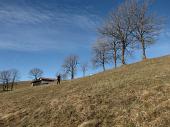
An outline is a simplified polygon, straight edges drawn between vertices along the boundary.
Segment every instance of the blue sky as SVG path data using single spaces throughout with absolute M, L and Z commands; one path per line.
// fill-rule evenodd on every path
M 65 57 L 71 54 L 77 54 L 80 58 L 80 62 L 90 61 L 91 57 L 91 45 L 96 41 L 97 35 L 97 29 L 103 22 L 106 18 L 109 12 L 115 8 L 122 0 L 0 0 L 0 66 L 0 70 L 15 68 L 19 70 L 21 74 L 21 80 L 28 80 L 29 78 L 28 73 L 31 68 L 38 67 L 44 70 L 44 76 L 49 77 L 54 77 L 56 73 L 62 71 L 61 65 Z M 158 39 L 156 44 L 149 48 L 148 53 L 148 57 L 156 57 L 164 55 L 170 54 L 170 24 L 168 24 L 170 21 L 170 10 L 169 8 L 170 4 L 169 0 L 157 0 L 151 8 L 160 15 L 166 17 L 167 23 L 160 36 Z M 129 60 L 129 63 L 134 62 L 140 60 L 140 53 Z M 98 70 L 90 70 L 89 73 L 95 72 Z M 79 72 L 78 75 L 82 75 Z

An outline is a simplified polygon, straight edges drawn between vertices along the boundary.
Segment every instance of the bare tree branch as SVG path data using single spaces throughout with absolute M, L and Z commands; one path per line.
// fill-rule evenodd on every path
M 30 70 L 29 75 L 33 77 L 34 79 L 35 80 L 36 80 L 42 76 L 43 72 L 41 69 L 37 68 L 34 68 Z
M 64 69 L 65 73 L 67 73 L 68 75 L 68 72 L 71 76 L 71 79 L 74 79 L 75 74 L 77 70 L 78 60 L 78 56 L 74 55 L 71 55 L 67 57 L 64 61 L 63 65 L 62 66 Z
M 101 39 L 97 40 L 97 42 L 93 45 L 92 49 L 93 53 L 92 62 L 95 67 L 102 66 L 103 70 L 104 72 L 105 70 L 105 64 L 109 63 L 111 60 L 111 55 L 110 57 L 109 52 L 110 48 L 109 50 L 109 45 L 106 41 L 105 39 Z
M 142 53 L 143 59 L 145 59 L 147 58 L 146 54 L 146 50 L 147 46 L 153 44 L 155 42 L 155 38 L 158 36 L 163 25 L 163 18 L 159 17 L 155 15 L 149 10 L 149 6 L 152 2 L 149 0 L 145 0 L 138 2 L 137 0 L 133 0 L 132 5 L 131 11 L 132 9 L 133 11 L 133 26 L 135 30 L 133 31 L 133 35 L 135 38 L 138 45 L 138 41 L 139 43 L 140 44 L 142 49 Z
M 80 65 L 81 67 L 81 69 L 83 73 L 83 76 L 84 78 L 88 69 L 88 63 L 84 63 Z
M 13 90 L 13 87 L 16 81 L 19 77 L 19 73 L 18 70 L 14 69 L 10 69 L 12 70 L 5 70 L 0 72 L 0 81 L 3 85 L 3 91 L 7 90 L 8 92 L 9 88 L 9 84 L 11 84 L 11 90 Z

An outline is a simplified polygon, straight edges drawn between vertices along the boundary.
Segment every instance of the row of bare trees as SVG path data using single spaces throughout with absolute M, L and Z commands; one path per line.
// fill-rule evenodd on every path
M 106 68 L 105 65 L 111 62 L 115 63 L 114 64 L 115 69 L 117 66 L 118 61 L 120 61 L 124 66 L 126 63 L 127 57 L 132 55 L 135 49 L 136 50 L 142 49 L 142 55 L 143 59 L 147 59 L 146 50 L 146 48 L 150 45 L 154 44 L 154 43 L 156 39 L 159 34 L 162 27 L 162 18 L 159 17 L 153 14 L 153 13 L 150 9 L 150 5 L 153 3 L 149 0 L 124 0 L 124 2 L 117 7 L 109 16 L 105 23 L 102 27 L 98 29 L 99 34 L 100 32 L 100 36 L 99 38 L 93 46 L 92 49 L 92 60 L 93 66 L 98 67 L 102 67 L 104 72 Z M 72 56 L 67 57 L 64 62 L 63 67 L 66 73 L 71 75 L 71 79 L 73 79 L 77 69 L 78 61 L 78 57 L 74 55 L 70 55 Z M 86 71 L 87 67 L 86 65 L 82 65 L 82 70 Z
M 92 62 L 95 67 L 101 66 L 105 72 L 105 65 L 113 61 L 115 68 L 117 67 L 118 60 L 119 62 L 120 60 L 123 65 L 126 64 L 126 57 L 132 54 L 135 49 L 142 49 L 142 55 L 143 59 L 147 59 L 146 50 L 147 46 L 154 44 L 155 40 L 159 34 L 162 27 L 162 18 L 155 15 L 153 13 L 150 9 L 151 1 L 149 0 L 124 0 L 124 2 L 117 7 L 109 16 L 105 23 L 102 27 L 98 29 L 99 34 L 100 32 L 100 37 L 97 41 L 92 47 L 93 53 L 92 58 Z M 64 71 L 61 75 L 65 79 L 69 74 L 72 80 L 74 78 L 76 73 L 79 65 L 83 73 L 83 76 L 85 76 L 88 69 L 88 63 L 80 64 L 79 61 L 79 57 L 76 55 L 71 55 L 66 57 L 62 66 Z M 18 75 L 18 71 L 14 70 L 8 70 L 0 72 L 0 81 L 4 84 L 3 89 L 8 91 L 8 84 L 11 83 L 11 90 L 13 89 L 13 85 Z M 35 69 L 30 70 L 29 74 L 36 80 L 43 74 L 42 70 L 38 68 L 33 68 Z
M 88 69 L 88 65 L 87 63 L 81 64 L 79 64 L 79 57 L 75 55 L 71 55 L 67 57 L 64 62 L 62 67 L 64 68 L 64 73 L 62 74 L 61 75 L 63 79 L 67 79 L 67 76 L 70 75 L 72 80 L 73 78 L 74 80 L 75 75 L 77 71 L 78 65 L 80 65 L 80 69 L 82 70 L 83 74 L 83 76 L 85 76 Z M 12 91 L 14 87 L 14 83 L 15 85 L 17 81 L 18 81 L 20 77 L 19 75 L 19 71 L 15 69 L 10 69 L 12 70 L 8 70 L 0 71 L 0 83 L 2 86 L 3 91 L 7 91 L 11 90 Z M 29 71 L 29 77 L 30 75 L 32 79 L 33 77 L 33 80 L 37 80 L 39 78 L 43 75 L 43 70 L 39 68 L 34 68 Z
M 61 73 L 58 72 L 56 75 L 56 76 L 61 75 L 62 79 L 65 80 L 68 78 L 69 75 L 71 79 L 74 79 L 75 77 L 76 72 L 77 74 L 78 67 L 80 68 L 83 74 L 83 76 L 85 76 L 88 69 L 88 63 L 80 63 L 79 61 L 79 57 L 76 55 L 69 55 L 69 56 L 65 58 L 63 64 L 62 63 L 63 72 Z M 43 74 L 43 70 L 39 68 L 34 68 L 29 71 L 29 76 L 35 80 L 36 80 L 42 76 Z
M 6 70 L 0 71 L 0 85 L 2 85 L 2 89 L 3 91 L 7 91 L 11 90 L 12 91 L 14 87 L 15 83 L 16 85 L 18 80 L 19 82 L 20 75 L 19 71 L 15 69 L 9 69 L 11 70 Z M 43 72 L 41 69 L 37 68 L 34 68 L 30 70 L 29 75 L 35 80 L 36 80 L 42 76 Z
M 135 48 L 136 49 L 142 49 L 142 55 L 143 59 L 147 59 L 146 50 L 147 46 L 154 44 L 155 40 L 159 34 L 162 27 L 163 22 L 162 18 L 159 17 L 153 14 L 153 13 L 150 9 L 151 1 L 147 0 L 137 1 L 139 0 L 126 0 L 120 5 L 110 14 L 108 19 L 106 20 L 104 25 L 98 30 L 101 36 L 94 45 L 93 48 L 93 61 L 94 65 L 103 67 L 103 70 L 105 70 L 105 64 L 109 63 L 112 59 L 116 69 L 117 64 L 117 61 L 120 60 L 123 65 L 126 64 L 126 56 L 127 56 L 131 55 Z

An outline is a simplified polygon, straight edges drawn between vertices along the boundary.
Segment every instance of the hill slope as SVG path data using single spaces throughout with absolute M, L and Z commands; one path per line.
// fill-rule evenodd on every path
M 60 85 L 53 84 L 49 86 L 45 86 L 25 88 L 8 93 L 0 93 L 0 127 L 7 126 L 12 127 L 16 126 L 29 127 L 41 126 L 48 127 L 111 127 L 115 126 L 124 127 L 146 126 L 161 127 L 168 127 L 170 124 L 169 117 L 170 119 L 170 56 L 154 59 L 153 59 L 129 65 L 127 65 L 117 69 L 108 71 L 84 78 L 65 82 Z
M 19 90 L 17 89 L 27 88 L 31 86 L 31 81 L 19 81 L 18 83 L 17 81 L 15 85 L 14 86 L 15 91 L 16 89 Z M 3 91 L 3 86 L 4 85 L 0 84 L 0 93 L 5 91 Z M 9 90 L 11 87 L 11 85 L 9 85 Z

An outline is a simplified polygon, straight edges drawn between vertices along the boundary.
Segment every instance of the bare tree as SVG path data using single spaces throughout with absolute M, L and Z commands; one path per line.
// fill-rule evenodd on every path
M 78 56 L 74 55 L 69 55 L 71 56 L 66 57 L 62 66 L 64 69 L 65 73 L 70 74 L 71 75 L 71 79 L 74 79 L 75 74 L 77 70 L 78 60 Z
M 13 90 L 13 87 L 16 81 L 19 77 L 19 72 L 15 69 L 11 69 L 13 70 L 5 70 L 0 72 L 0 81 L 3 85 L 3 91 L 7 90 L 8 92 L 9 88 L 9 84 L 11 84 L 11 90 Z
M 99 29 L 100 33 L 103 33 L 101 34 L 111 37 L 114 41 L 116 38 L 116 42 L 118 42 L 121 47 L 121 57 L 122 64 L 126 64 L 125 59 L 126 53 L 131 47 L 131 45 L 133 41 L 133 39 L 131 35 L 133 31 L 132 27 L 133 23 L 131 19 L 131 15 L 133 14 L 128 12 L 130 12 L 131 4 L 127 1 L 126 1 L 120 5 L 114 12 L 112 12 L 107 22 L 106 23 L 103 28 Z
M 106 43 L 104 39 L 99 39 L 94 45 L 92 48 L 93 52 L 93 55 L 92 62 L 95 67 L 101 66 L 103 67 L 103 71 L 105 71 L 105 64 L 109 63 L 111 59 L 111 56 L 109 54 L 109 46 L 107 42 Z
M 11 90 L 13 90 L 13 87 L 16 82 L 19 78 L 19 71 L 15 69 L 10 70 L 11 72 Z
M 99 32 L 106 36 L 116 41 L 114 42 L 119 42 L 113 45 L 117 44 L 121 46 L 121 58 L 122 64 L 126 64 L 125 60 L 126 56 L 131 55 L 132 52 L 135 46 L 139 45 L 142 49 L 143 55 L 143 59 L 147 58 L 146 54 L 146 50 L 147 46 L 153 44 L 155 39 L 159 34 L 162 27 L 163 22 L 162 18 L 155 15 L 154 15 L 152 11 L 150 11 L 149 6 L 150 5 L 152 1 L 150 0 L 141 0 L 143 1 L 135 0 L 125 0 L 122 4 L 117 7 L 111 14 L 103 27 L 99 29 Z
M 30 70 L 29 75 L 33 77 L 34 79 L 35 80 L 36 80 L 42 76 L 43 72 L 41 69 L 37 68 L 34 68 Z
M 84 78 L 88 69 L 88 63 L 84 63 L 82 64 L 81 65 L 81 69 L 83 73 L 83 76 Z
M 112 58 L 113 60 L 114 66 L 116 69 L 118 60 L 122 59 L 121 58 L 121 54 L 120 56 L 121 51 L 121 47 L 120 44 L 117 39 L 112 37 L 113 38 L 109 38 L 108 36 L 107 42 L 109 46 L 109 50 Z
M 149 45 L 153 44 L 155 39 L 159 34 L 162 26 L 163 21 L 162 18 L 152 14 L 154 13 L 149 10 L 149 6 L 151 3 L 151 1 L 150 0 L 146 0 L 140 1 L 134 0 L 131 2 L 132 6 L 131 10 L 133 10 L 133 18 L 132 16 L 134 28 L 133 34 L 136 39 L 136 41 L 140 42 L 142 50 L 142 55 L 144 60 L 145 59 L 147 58 L 146 53 L 146 47 Z
M 11 79 L 11 72 L 7 70 L 3 71 L 1 71 L 0 74 L 0 80 L 3 85 L 3 91 L 8 90 L 9 86 L 9 83 Z

